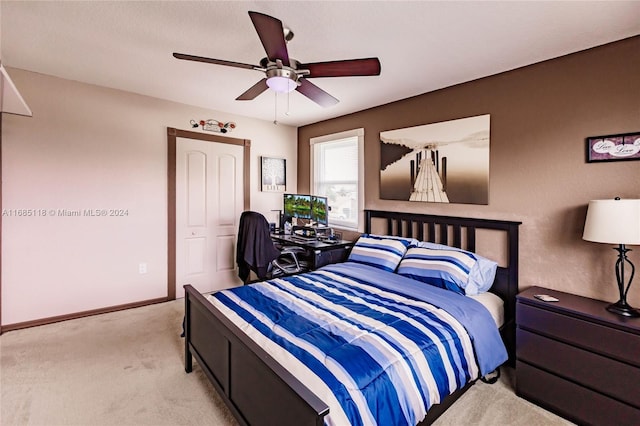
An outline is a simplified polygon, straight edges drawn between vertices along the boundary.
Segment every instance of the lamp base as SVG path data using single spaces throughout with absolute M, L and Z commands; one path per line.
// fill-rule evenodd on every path
M 628 305 L 625 301 L 621 300 L 606 307 L 607 311 L 617 314 L 622 316 L 635 318 L 636 317 L 640 317 L 640 311 Z

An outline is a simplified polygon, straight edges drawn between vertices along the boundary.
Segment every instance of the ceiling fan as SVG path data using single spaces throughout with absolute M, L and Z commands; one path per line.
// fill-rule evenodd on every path
M 261 60 L 259 65 L 255 65 L 177 53 L 172 53 L 175 58 L 260 71 L 265 73 L 265 77 L 239 96 L 235 100 L 252 100 L 269 88 L 280 93 L 286 93 L 296 90 L 323 107 L 333 106 L 340 101 L 306 79 L 310 78 L 356 76 L 371 76 L 380 74 L 381 66 L 378 58 L 369 58 L 307 63 L 302 63 L 289 57 L 286 44 L 293 38 L 293 33 L 288 29 L 284 28 L 280 20 L 259 12 L 249 11 L 250 17 L 266 52 L 267 56 Z

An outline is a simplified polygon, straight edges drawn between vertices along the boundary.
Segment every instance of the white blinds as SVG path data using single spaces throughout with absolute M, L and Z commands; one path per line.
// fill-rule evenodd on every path
M 320 142 L 313 144 L 314 170 L 314 193 L 328 198 L 330 208 L 329 217 L 330 224 L 352 228 L 357 228 L 358 222 L 358 175 L 358 161 L 359 157 L 358 146 L 358 136 Z

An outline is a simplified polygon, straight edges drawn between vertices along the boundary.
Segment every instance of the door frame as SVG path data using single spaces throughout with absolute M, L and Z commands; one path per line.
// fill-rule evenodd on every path
M 209 142 L 222 143 L 243 146 L 243 193 L 243 208 L 248 211 L 250 204 L 250 153 L 251 141 L 247 139 L 240 139 L 207 134 L 167 127 L 168 155 L 168 191 L 167 208 L 168 224 L 167 235 L 168 247 L 167 270 L 167 299 L 172 300 L 176 299 L 176 191 L 176 156 L 177 138 L 183 138 L 192 139 Z

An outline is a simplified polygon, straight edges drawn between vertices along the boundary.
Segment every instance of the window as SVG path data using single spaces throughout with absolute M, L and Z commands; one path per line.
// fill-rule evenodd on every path
M 364 196 L 363 185 L 363 149 L 364 129 L 358 129 L 320 137 L 311 139 L 311 186 L 313 194 L 327 197 L 330 209 L 329 214 L 329 226 L 353 230 L 362 232 L 363 200 Z

